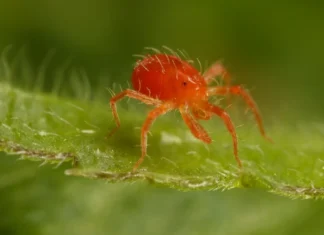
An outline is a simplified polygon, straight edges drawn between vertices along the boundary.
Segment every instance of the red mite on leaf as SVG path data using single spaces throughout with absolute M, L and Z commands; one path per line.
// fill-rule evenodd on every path
M 116 128 L 111 131 L 110 136 L 120 127 L 120 122 L 117 111 L 116 102 L 126 96 L 139 100 L 146 104 L 154 106 L 154 108 L 149 112 L 141 130 L 141 156 L 134 166 L 133 171 L 137 169 L 143 161 L 147 153 L 147 134 L 152 124 L 157 117 L 175 109 L 179 110 L 184 121 L 194 136 L 202 141 L 206 143 L 211 143 L 211 139 L 208 134 L 198 122 L 198 120 L 209 120 L 214 115 L 219 116 L 223 121 L 232 137 L 234 155 L 238 165 L 241 169 L 242 164 L 238 154 L 238 143 L 235 128 L 229 115 L 223 109 L 208 102 L 208 97 L 213 96 L 223 96 L 229 94 L 240 95 L 252 111 L 262 136 L 271 141 L 265 134 L 261 117 L 256 104 L 252 98 L 245 89 L 240 86 L 230 86 L 230 78 L 227 71 L 220 62 L 214 63 L 206 72 L 202 74 L 190 64 L 186 60 L 182 60 L 179 56 L 160 53 L 151 55 L 145 56 L 142 60 L 138 61 L 133 71 L 132 78 L 132 84 L 134 89 L 127 89 L 123 91 L 111 98 L 110 104 L 116 124 Z M 215 86 L 209 87 L 208 85 L 219 75 L 224 81 L 226 86 Z

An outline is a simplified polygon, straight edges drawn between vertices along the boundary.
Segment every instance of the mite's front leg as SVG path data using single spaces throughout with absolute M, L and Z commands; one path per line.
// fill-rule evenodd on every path
M 204 78 L 207 83 L 208 84 L 212 82 L 215 78 L 216 77 L 220 76 L 223 81 L 224 81 L 226 86 L 229 86 L 231 82 L 231 79 L 229 73 L 220 61 L 218 61 L 211 65 L 203 75 Z
M 205 110 L 214 114 L 220 117 L 223 121 L 231 135 L 232 136 L 233 148 L 235 159 L 236 160 L 239 167 L 242 168 L 242 163 L 238 155 L 238 145 L 237 136 L 234 125 L 231 120 L 230 116 L 226 113 L 226 111 L 214 105 L 208 103 L 204 105 Z
M 193 135 L 197 138 L 208 144 L 212 142 L 212 141 L 205 129 L 199 124 L 191 114 L 188 109 L 188 107 L 181 107 L 180 110 L 180 112 L 184 121 L 190 130 Z
M 243 87 L 239 86 L 234 86 L 230 87 L 212 87 L 208 89 L 208 96 L 219 95 L 223 95 L 232 94 L 241 96 L 246 103 L 252 111 L 254 115 L 256 121 L 258 125 L 260 131 L 263 137 L 269 141 L 272 142 L 271 138 L 267 137 L 265 133 L 261 116 L 257 106 L 255 102 L 251 96 Z

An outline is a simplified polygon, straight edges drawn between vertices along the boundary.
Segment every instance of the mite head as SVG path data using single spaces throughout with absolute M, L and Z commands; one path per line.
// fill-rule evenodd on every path
M 199 74 L 195 74 L 179 73 L 180 74 L 176 75 L 176 79 L 173 90 L 175 93 L 174 97 L 180 101 L 189 103 L 207 99 L 206 90 L 206 84 L 204 80 Z

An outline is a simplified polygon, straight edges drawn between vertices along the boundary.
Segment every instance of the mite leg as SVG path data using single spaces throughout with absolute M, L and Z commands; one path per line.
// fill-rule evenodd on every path
M 187 106 L 182 108 L 180 108 L 180 112 L 184 121 L 189 128 L 191 132 L 196 138 L 201 140 L 206 143 L 211 143 L 212 140 L 211 139 L 206 131 L 195 119 L 188 110 Z
M 126 90 L 121 92 L 110 99 L 110 105 L 113 115 L 114 121 L 115 119 L 116 127 L 107 135 L 109 136 L 113 135 L 117 130 L 120 126 L 120 122 L 117 111 L 116 102 L 123 98 L 127 96 L 128 97 L 139 100 L 144 103 L 150 105 L 157 105 L 161 104 L 161 101 L 152 98 L 134 90 L 126 89 Z
M 226 86 L 229 86 L 231 82 L 230 76 L 228 72 L 221 62 L 219 60 L 212 65 L 210 67 L 203 75 L 204 78 L 207 83 L 208 84 L 212 82 L 215 77 L 220 76 L 221 76 L 222 80 L 224 80 Z
M 174 108 L 172 104 L 166 103 L 164 104 L 163 104 L 150 111 L 142 127 L 141 132 L 141 151 L 142 153 L 140 158 L 135 164 L 133 168 L 133 173 L 138 168 L 143 161 L 146 155 L 147 151 L 147 134 L 152 124 L 158 116 L 162 115 L 168 112 Z
M 252 97 L 250 95 L 245 89 L 240 86 L 233 86 L 231 87 L 213 87 L 208 89 L 208 96 L 216 95 L 220 95 L 233 94 L 241 96 L 243 99 L 247 104 L 252 111 L 259 128 L 260 132 L 264 138 L 271 142 L 272 142 L 271 138 L 267 137 L 264 129 L 262 119 L 256 104 Z
M 221 118 L 224 122 L 226 126 L 232 137 L 233 146 L 234 154 L 236 160 L 239 167 L 242 168 L 242 164 L 240 159 L 238 156 L 238 144 L 237 137 L 236 133 L 235 128 L 231 120 L 229 115 L 226 112 L 226 111 L 214 105 L 210 104 L 206 104 L 205 107 L 206 111 L 212 112 L 213 113 Z

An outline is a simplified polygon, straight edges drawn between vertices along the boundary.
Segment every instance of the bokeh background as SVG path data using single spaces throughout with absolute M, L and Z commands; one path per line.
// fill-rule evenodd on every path
M 222 59 L 233 75 L 235 81 L 251 89 L 263 112 L 267 124 L 273 119 L 297 121 L 301 120 L 318 121 L 323 120 L 324 110 L 323 93 L 324 81 L 324 2 L 308 0 L 292 3 L 288 1 L 264 1 L 180 0 L 176 1 L 86 0 L 0 0 L 0 52 L 11 46 L 5 57 L 14 68 L 16 84 L 23 83 L 21 67 L 27 61 L 32 75 L 37 72 L 47 58 L 52 57 L 46 68 L 45 91 L 51 91 L 56 79 L 56 71 L 64 67 L 66 81 L 75 67 L 85 70 L 93 88 L 104 82 L 125 85 L 129 79 L 135 59 L 132 55 L 142 53 L 146 46 L 160 48 L 163 44 L 174 49 L 184 49 L 194 58 L 199 57 L 205 67 L 217 59 Z M 152 187 L 144 183 L 111 185 L 101 182 L 63 176 L 64 166 L 53 171 L 50 166 L 38 168 L 36 163 L 17 162 L 15 157 L 2 154 L 0 168 L 0 234 L 105 234 L 323 234 L 324 201 L 294 201 L 258 191 L 234 190 L 226 192 L 195 192 L 185 193 L 172 190 Z

